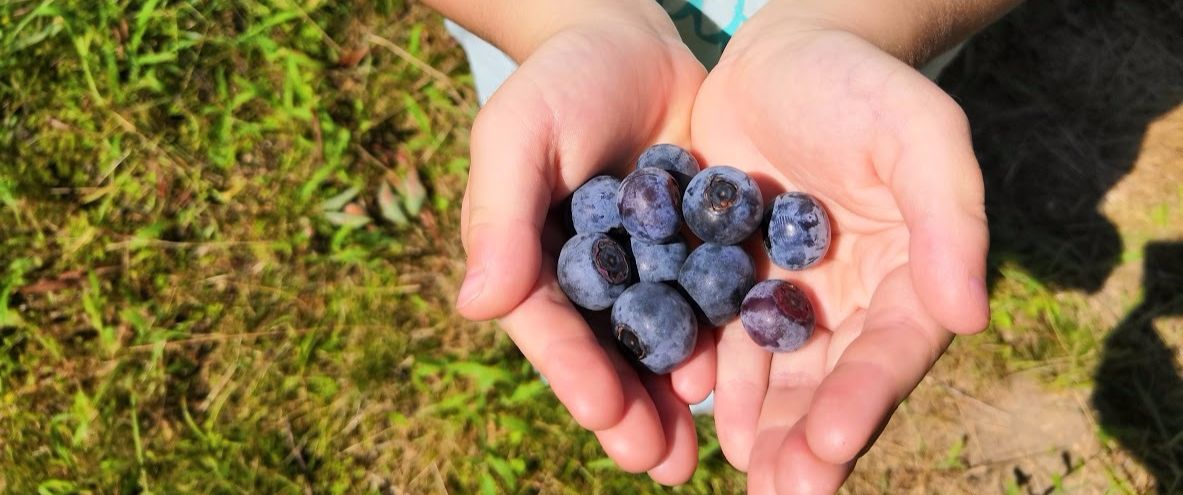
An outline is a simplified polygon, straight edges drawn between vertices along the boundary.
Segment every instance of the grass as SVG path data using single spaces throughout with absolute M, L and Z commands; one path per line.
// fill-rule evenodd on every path
M 462 255 L 455 240 L 459 201 L 467 175 L 466 131 L 476 111 L 468 73 L 437 19 L 398 1 L 336 3 L 269 1 L 158 2 L 8 2 L 0 6 L 0 160 L 1 236 L 0 391 L 0 493 L 130 492 L 365 493 L 458 491 L 463 493 L 656 491 L 656 486 L 615 470 L 591 437 L 573 424 L 513 347 L 493 326 L 462 322 L 449 311 Z M 716 443 L 702 447 L 707 467 L 689 490 L 730 492 L 742 478 L 725 472 Z
M 577 428 L 496 325 L 464 322 L 449 310 L 463 267 L 456 226 L 467 170 L 467 130 L 477 109 L 463 55 L 425 9 L 393 0 L 327 2 L 279 0 L 141 1 L 15 0 L 0 3 L 0 493 L 735 493 L 744 487 L 743 475 L 726 466 L 708 417 L 699 421 L 701 467 L 690 484 L 670 491 L 613 467 L 590 434 Z M 1111 323 L 1095 314 L 1093 296 L 1051 283 L 1044 269 L 1073 263 L 1031 263 L 1048 253 L 1003 250 L 995 259 L 993 331 L 982 338 L 959 340 L 933 375 L 908 402 L 851 479 L 849 493 L 988 491 L 1025 494 L 1033 485 L 973 456 L 977 441 L 950 408 L 963 394 L 988 398 L 1006 376 L 1034 373 L 1050 392 L 1091 390 Z M 1168 447 L 1141 457 L 1120 432 L 1097 428 L 1103 454 L 1050 481 L 1051 493 L 1069 492 L 1080 472 L 1104 473 L 1100 487 L 1118 494 L 1149 490 L 1143 463 L 1166 473 Z M 1121 234 L 1146 241 L 1180 220 L 1179 188 L 1167 203 L 1143 205 L 1154 227 Z M 1141 244 L 1128 242 L 1122 264 L 1141 264 Z M 1158 315 L 1135 296 L 1119 311 Z M 983 466 L 999 478 L 973 478 Z M 1022 238 L 1004 222 L 993 228 Z

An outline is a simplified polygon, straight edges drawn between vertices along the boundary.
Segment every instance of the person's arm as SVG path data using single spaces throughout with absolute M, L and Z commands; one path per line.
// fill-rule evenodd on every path
M 894 56 L 912 65 L 919 65 L 959 43 L 999 18 L 1023 0 L 979 0 L 959 1 L 937 0 L 773 0 L 763 8 L 768 10 L 752 20 L 758 22 L 772 22 L 795 19 L 817 21 L 859 35 Z
M 655 16 L 651 0 L 572 0 L 561 2 L 550 0 L 424 0 L 427 5 L 499 48 L 516 61 L 520 63 L 538 46 L 554 34 L 579 24 L 591 22 L 641 21 L 658 25 L 664 21 Z

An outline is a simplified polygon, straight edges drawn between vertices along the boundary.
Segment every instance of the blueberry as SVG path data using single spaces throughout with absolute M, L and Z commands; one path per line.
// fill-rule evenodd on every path
M 575 231 L 580 234 L 597 232 L 605 233 L 622 227 L 621 221 L 617 204 L 617 195 L 620 185 L 620 180 L 614 177 L 606 175 L 601 175 L 593 178 L 582 185 L 572 195 L 571 209 L 572 221 Z
M 815 314 L 812 304 L 804 292 L 794 284 L 780 280 L 765 280 L 751 289 L 743 301 L 740 314 L 741 322 L 752 340 L 758 345 L 771 352 L 791 352 L 803 346 L 813 332 L 815 324 Z
M 661 243 L 671 240 L 677 233 L 681 226 L 680 197 L 675 180 L 667 171 L 651 167 L 636 170 L 623 180 L 618 195 L 618 206 L 623 225 L 630 235 L 652 243 Z
M 789 192 L 777 196 L 765 216 L 764 246 L 772 262 L 781 267 L 790 270 L 802 270 L 815 264 L 823 258 L 827 252 L 830 244 L 831 230 L 828 216 L 818 201 L 808 194 L 797 192 Z
M 602 310 L 610 307 L 633 280 L 633 272 L 628 255 L 623 247 L 616 241 L 604 234 L 599 233 L 577 234 L 567 241 L 560 252 L 557 277 L 562 290 L 574 304 L 592 310 Z
M 637 169 L 653 167 L 665 170 L 671 174 L 679 184 L 679 190 L 684 191 L 690 181 L 699 171 L 699 163 L 688 151 L 676 145 L 670 144 L 656 144 L 646 149 L 639 157 L 636 165 Z
M 724 246 L 712 244 L 702 244 L 690 254 L 679 272 L 678 283 L 698 307 L 708 322 L 715 326 L 722 326 L 735 318 L 745 295 L 754 284 L 754 268 L 752 260 L 744 250 L 737 246 Z
M 669 372 L 689 357 L 695 345 L 697 334 L 697 327 L 692 307 L 672 288 L 662 283 L 642 282 L 629 288 L 621 295 L 612 309 L 612 319 L 614 334 L 623 347 L 638 361 L 654 373 L 663 374 Z
M 746 173 L 729 166 L 714 166 L 704 170 L 691 181 L 683 198 L 682 210 L 687 226 L 704 242 L 725 245 L 741 243 L 758 229 L 763 212 L 763 202 L 761 193 L 755 182 Z
M 677 236 L 673 242 L 665 244 L 652 244 L 636 238 L 631 239 L 632 250 L 640 280 L 644 282 L 664 282 L 676 280 L 680 269 L 687 257 L 689 251 L 687 245 Z

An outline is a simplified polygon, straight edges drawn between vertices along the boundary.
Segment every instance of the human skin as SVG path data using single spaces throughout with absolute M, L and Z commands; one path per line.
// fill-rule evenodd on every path
M 428 4 L 502 48 L 522 65 L 482 110 L 472 132 L 472 167 L 462 215 L 462 240 L 468 255 L 466 277 L 457 301 L 458 312 L 471 319 L 498 319 L 526 357 L 544 374 L 578 423 L 595 432 L 608 455 L 627 471 L 646 471 L 658 482 L 676 484 L 687 480 L 695 467 L 694 426 L 685 408 L 715 387 L 717 428 L 723 451 L 732 464 L 748 473 L 752 493 L 823 493 L 835 491 L 899 402 L 914 388 L 955 334 L 980 331 L 989 319 L 983 273 L 987 245 L 982 186 L 964 115 L 955 103 L 912 67 L 992 21 L 1017 2 L 1013 0 L 782 0 L 770 2 L 736 33 L 710 79 L 681 43 L 665 13 L 649 0 L 496 1 L 428 0 Z M 719 331 L 716 343 L 700 338 L 693 357 L 666 379 L 636 374 L 617 353 L 600 347 L 593 332 L 555 286 L 553 251 L 545 221 L 547 209 L 585 180 L 600 173 L 627 174 L 626 164 L 647 146 L 662 141 L 690 147 L 707 163 L 729 163 L 757 178 L 767 199 L 789 189 L 815 194 L 829 210 L 835 231 L 831 254 L 818 266 L 794 276 L 768 267 L 757 240 L 749 246 L 763 278 L 781 277 L 809 288 L 817 305 L 818 329 L 802 350 L 776 357 L 752 344 L 737 320 Z

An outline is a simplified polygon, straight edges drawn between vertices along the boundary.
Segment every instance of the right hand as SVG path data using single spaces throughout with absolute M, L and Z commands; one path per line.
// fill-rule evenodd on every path
M 706 71 L 681 41 L 671 21 L 655 2 L 637 2 L 625 13 L 589 8 L 584 21 L 572 22 L 542 39 L 478 114 L 471 133 L 471 170 L 462 210 L 462 239 L 467 255 L 466 277 L 457 299 L 457 311 L 471 320 L 497 319 L 528 360 L 545 376 L 558 398 L 581 426 L 594 432 L 608 456 L 627 472 L 645 472 L 662 484 L 681 484 L 689 479 L 697 464 L 696 429 L 687 405 L 704 399 L 714 385 L 714 341 L 705 333 L 691 359 L 667 377 L 638 372 L 610 345 L 601 344 L 606 328 L 595 332 L 557 287 L 554 263 L 562 243 L 557 221 L 547 219 L 547 212 L 585 181 L 599 174 L 626 175 L 633 159 L 648 145 L 665 141 L 688 148 L 690 110 Z

